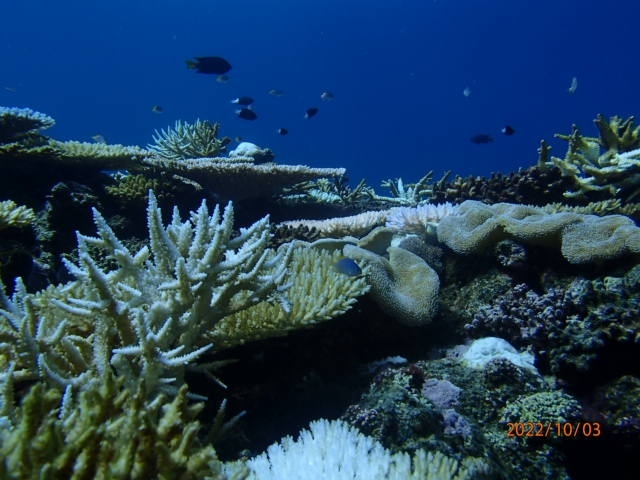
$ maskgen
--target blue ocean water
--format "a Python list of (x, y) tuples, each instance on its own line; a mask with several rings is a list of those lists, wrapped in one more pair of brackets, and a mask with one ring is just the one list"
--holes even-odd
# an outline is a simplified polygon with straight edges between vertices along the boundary
[[(179, 119), (192, 122), (197, 118), (222, 122), (222, 133), (274, 149), (277, 162), (346, 167), (353, 183), (364, 177), (376, 187), (382, 179), (400, 177), (413, 182), (429, 170), (482, 175), (495, 171), (509, 171), (535, 163), (540, 139), (552, 140), (555, 154), (563, 155), (566, 145), (551, 138), (554, 132), (569, 132), (573, 122), (592, 133), (595, 114), (627, 116), (639, 112), (637, 46), (640, 3), (629, 0), (539, 0), (535, 2), (495, 0), (277, 0), (98, 0), (3, 0), (0, 35), (0, 105), (29, 107), (53, 116), (58, 124), (48, 132), (55, 138), (88, 141), (99, 133), (110, 143), (147, 145), (155, 129), (165, 128)], [(210, 55), (223, 56), (234, 65), (227, 84), (186, 69), (185, 59)], [(240, 95), (252, 95), (259, 118), (254, 123), (237, 118), (230, 100)], [(479, 132), (494, 136), (494, 143), (478, 145), (468, 139)], [(314, 106), (321, 110), (313, 119), (303, 119), (305, 109)], [(319, 94), (328, 89), (336, 95), (331, 102), (322, 101)], [(499, 132), (506, 123), (517, 130), (508, 138)], [(573, 76), (579, 81), (574, 94), (567, 92)], [(282, 98), (266, 94), (268, 89), (284, 90)], [(286, 137), (275, 133), (280, 126), (290, 130)], [(153, 114), (151, 106), (162, 105), (163, 114)]]

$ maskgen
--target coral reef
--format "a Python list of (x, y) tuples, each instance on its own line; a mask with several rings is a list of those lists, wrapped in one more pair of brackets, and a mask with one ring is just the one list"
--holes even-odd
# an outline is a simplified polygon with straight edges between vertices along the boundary
[(200, 158), (176, 161), (154, 157), (145, 159), (143, 163), (152, 169), (157, 169), (179, 181), (188, 181), (210, 191), (223, 198), (230, 198), (236, 200), (251, 198), (268, 198), (280, 192), (284, 187), (294, 185), (301, 182), (323, 177), (341, 176), (345, 174), (345, 169), (339, 168), (314, 168), (302, 165), (257, 164), (246, 162), (229, 162), (226, 157), (218, 158)]
[(563, 255), (570, 263), (579, 264), (609, 260), (628, 255), (640, 255), (640, 230), (631, 219), (620, 215), (612, 215), (603, 217), (567, 212), (548, 214), (538, 208), (512, 204), (496, 204), (489, 206), (476, 201), (468, 200), (459, 206), (458, 215), (445, 217), (440, 222), (437, 229), (438, 239), (458, 254), (468, 254), (478, 252), (503, 239), (510, 239), (527, 244), (560, 247)]
[(443, 203), (448, 202), (459, 204), (466, 200), (477, 200), (491, 204), (501, 202), (542, 205), (552, 202), (567, 202), (563, 194), (567, 191), (576, 187), (572, 178), (562, 176), (559, 168), (533, 166), (506, 174), (500, 173), (492, 173), (488, 178), (479, 176), (470, 176), (466, 177), (456, 176), (449, 181), (450, 172), (446, 173), (443, 178), (431, 185), (432, 191), (429, 201), (433, 203)]
[(35, 212), (30, 208), (26, 207), (23, 205), (18, 205), (10, 199), (5, 201), (0, 201), (0, 231), (6, 228), (15, 227), (19, 228), (31, 225), (36, 219)]
[(278, 224), (277, 228), (302, 228), (313, 229), (317, 236), (324, 238), (333, 238), (347, 236), (361, 237), (367, 234), (374, 228), (383, 224), (387, 217), (388, 211), (368, 211), (360, 214), (344, 217), (338, 217), (320, 220), (290, 220)]
[[(222, 213), (218, 206), (210, 217), (205, 203), (184, 223), (175, 208), (171, 224), (164, 228), (154, 194), (150, 193), (148, 212), (149, 243), (134, 253), (125, 247), (98, 212), (93, 210), (99, 237), (78, 236), (79, 264), (65, 263), (77, 280), (66, 285), (51, 287), (35, 295), (28, 294), (19, 280), (12, 300), (2, 294), (0, 314), (1, 351), (14, 366), (12, 376), (18, 380), (44, 379), (61, 388), (78, 387), (95, 380), (112, 368), (131, 382), (143, 377), (149, 396), (159, 391), (175, 394), (183, 382), (186, 367), (213, 345), (203, 343), (203, 335), (225, 316), (248, 307), (272, 295), (280, 296), (276, 289), (284, 273), (288, 251), (284, 247), (275, 256), (266, 248), (269, 234), (268, 218), (261, 219), (232, 239), (233, 211), (231, 204)], [(101, 250), (108, 261), (106, 267), (92, 254), (89, 246)]]
[(481, 460), (468, 458), (460, 462), (439, 452), (431, 453), (420, 450), (411, 455), (400, 453), (391, 453), (378, 442), (363, 435), (353, 428), (341, 421), (329, 421), (321, 419), (311, 423), (308, 430), (301, 431), (296, 442), (290, 437), (283, 438), (281, 443), (270, 446), (264, 454), (251, 459), (247, 462), (252, 471), (249, 480), (275, 480), (294, 477), (301, 480), (309, 479), (328, 478), (336, 480), (382, 480), (394, 478), (410, 480), (462, 480), (475, 478), (486, 470)]
[(354, 304), (357, 298), (367, 292), (369, 288), (363, 277), (351, 277), (336, 271), (335, 264), (342, 256), (340, 251), (322, 250), (297, 243), (293, 248), (286, 266), (286, 272), (281, 283), (288, 286), (286, 292), (288, 302), (284, 305), (277, 303), (264, 301), (222, 319), (206, 335), (218, 349), (231, 347), (255, 340), (284, 335), (290, 331), (314, 324), (318, 322), (335, 318), (349, 310)]
[[(478, 309), (466, 328), (473, 337), (485, 335), (498, 335), (518, 346), (528, 346), (533, 348), (539, 365), (556, 374), (564, 374), (568, 381), (568, 375), (588, 371), (590, 364), (598, 358), (602, 361), (607, 358), (605, 352), (619, 350), (635, 344), (640, 336), (640, 301), (638, 297), (640, 290), (640, 266), (635, 266), (620, 277), (607, 276), (601, 279), (589, 280), (578, 278), (563, 286), (559, 285), (551, 286), (541, 293), (537, 293), (524, 284), (519, 284)], [(612, 366), (609, 374), (614, 375), (615, 370)]]
[[(574, 420), (581, 417), (576, 400), (559, 390), (550, 390), (541, 376), (527, 368), (521, 368), (504, 358), (495, 358), (479, 369), (470, 369), (460, 359), (449, 357), (384, 369), (376, 375), (357, 403), (348, 407), (342, 418), (365, 434), (378, 440), (391, 451), (423, 450), (442, 453), (459, 461), (482, 458), (487, 478), (511, 478), (517, 476), (539, 480), (550, 478), (568, 479), (568, 475), (563, 465), (562, 439), (544, 442), (527, 442), (521, 438), (509, 438), (504, 420), (512, 417), (517, 407), (525, 405), (537, 406), (549, 421)], [(566, 408), (554, 407), (544, 400), (552, 398), (562, 399)]]
[(193, 124), (177, 120), (174, 128), (169, 127), (165, 130), (156, 131), (153, 136), (154, 144), (149, 144), (147, 148), (154, 154), (164, 159), (177, 160), (210, 157), (218, 157), (226, 151), (226, 147), (232, 140), (228, 137), (218, 137), (220, 125), (218, 122), (213, 123), (197, 119)]
[(16, 142), (31, 143), (36, 139), (41, 140), (39, 131), (52, 127), (55, 123), (52, 118), (44, 114), (32, 110), (28, 108), (0, 107), (0, 144)]
[(543, 149), (538, 166), (545, 167), (555, 166), (560, 169), (562, 175), (572, 179), (576, 185), (576, 189), (564, 193), (567, 198), (603, 199), (619, 197), (629, 203), (640, 194), (640, 127), (636, 127), (632, 116), (624, 120), (616, 116), (612, 117), (607, 121), (602, 115), (598, 115), (594, 122), (599, 131), (599, 137), (584, 137), (576, 125), (572, 126), (572, 133), (568, 135), (556, 134), (556, 137), (567, 141), (569, 145), (565, 158), (549, 157), (549, 149)]
[(364, 272), (371, 287), (371, 294), (377, 302), (382, 310), (403, 324), (411, 326), (424, 325), (431, 321), (437, 310), (437, 299), (440, 283), (437, 273), (419, 256), (409, 251), (399, 247), (391, 246), (387, 249), (389, 256), (389, 260), (368, 250), (352, 245), (345, 245), (344, 250), (344, 255), (360, 262), (365, 266)]
[(386, 227), (408, 233), (413, 233), (424, 236), (434, 233), (437, 225), (443, 217), (457, 214), (457, 207), (450, 203), (436, 204), (429, 203), (420, 205), (416, 207), (395, 207), (390, 209), (386, 217)]
[(115, 380), (108, 370), (99, 383), (94, 383), (81, 392), (74, 406), (55, 389), (46, 389), (42, 383), (38, 383), (29, 389), (15, 415), (14, 426), (0, 428), (0, 477), (7, 479), (33, 478), (72, 479), (107, 478), (116, 479), (180, 478), (185, 479), (222, 478), (222, 465), (211, 446), (203, 446), (197, 436), (200, 425), (195, 419), (202, 408), (202, 404), (188, 404), (186, 386), (182, 387), (171, 402), (161, 396), (151, 402), (146, 399), (144, 380), (140, 380), (134, 391), (122, 390), (122, 379)]

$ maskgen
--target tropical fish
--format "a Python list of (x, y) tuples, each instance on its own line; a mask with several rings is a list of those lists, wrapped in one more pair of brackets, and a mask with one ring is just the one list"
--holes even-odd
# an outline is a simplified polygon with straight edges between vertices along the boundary
[(277, 130), (277, 132), (278, 134), (284, 136), (288, 134), (288, 130), (285, 128), (282, 127)]
[(195, 59), (186, 60), (187, 68), (194, 70), (198, 73), (209, 74), (214, 74), (221, 75), (227, 73), (232, 67), (228, 61), (221, 57), (211, 56), (205, 57), (195, 57)]
[(270, 95), (279, 97), (284, 95), (284, 93), (282, 90), (276, 89), (270, 89), (267, 93)]
[(493, 142), (494, 140), (492, 136), (487, 134), (481, 133), (482, 134), (477, 134), (471, 137), (470, 140), (472, 143), (479, 144), (485, 144)]
[(151, 107), (151, 111), (156, 114), (160, 114), (163, 113), (163, 107), (159, 105), (154, 105)]
[(511, 126), (509, 125), (505, 125), (501, 130), (501, 131), (504, 135), (509, 136), (513, 135), (515, 133), (515, 129)]
[(315, 107), (311, 107), (306, 110), (304, 118), (308, 118), (307, 119), (311, 118), (316, 115), (319, 111), (319, 109)]
[(251, 97), (245, 96), (241, 96), (231, 100), (231, 103), (240, 105), (247, 106), (251, 105), (254, 101), (255, 100)]
[(349, 258), (345, 257), (335, 262), (334, 267), (336, 271), (342, 274), (349, 276), (354, 276), (361, 275), (362, 271), (355, 261)]
[(235, 112), (238, 117), (242, 119), (249, 120), (254, 120), (258, 118), (257, 114), (252, 110), (248, 108), (241, 108), (243, 109), (239, 109)]
[(321, 99), (325, 101), (329, 101), (334, 99), (334, 94), (330, 91), (323, 91), (320, 96)]

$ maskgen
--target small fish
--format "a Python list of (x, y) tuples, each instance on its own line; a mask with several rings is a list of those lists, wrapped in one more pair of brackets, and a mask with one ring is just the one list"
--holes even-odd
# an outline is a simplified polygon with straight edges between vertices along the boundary
[(472, 94), (471, 90), (469, 86), (466, 86), (463, 90), (462, 92), (463, 96), (468, 97)]
[(305, 113), (304, 118), (309, 119), (315, 116), (319, 111), (319, 109), (315, 107), (310, 107), (312, 108), (308, 108)]
[(238, 117), (242, 119), (249, 120), (254, 120), (258, 118), (257, 114), (252, 110), (248, 108), (241, 108), (243, 109), (239, 109), (235, 112)]
[(571, 81), (570, 86), (567, 91), (571, 94), (575, 93), (575, 90), (576, 92), (578, 86), (578, 82), (577, 77), (573, 76)]
[(245, 96), (241, 96), (231, 100), (231, 103), (239, 105), (247, 106), (251, 105), (254, 101), (255, 100), (251, 97)]
[(218, 83), (223, 84), (227, 83), (230, 79), (231, 78), (227, 75), (223, 74), (217, 76), (216, 81)]
[(354, 260), (345, 257), (335, 262), (334, 267), (337, 272), (349, 276), (357, 276), (363, 273), (361, 269)]
[(243, 142), (244, 138), (240, 136), (236, 136), (235, 138), (234, 136), (234, 141), (238, 143), (239, 143)]
[(197, 73), (221, 75), (227, 73), (232, 67), (228, 61), (221, 57), (211, 56), (205, 57), (195, 57), (195, 59), (191, 59), (186, 61), (187, 68), (196, 71)]
[(492, 136), (487, 134), (481, 133), (482, 134), (477, 134), (471, 137), (470, 140), (472, 143), (479, 144), (485, 144), (493, 142), (494, 140)]
[(17, 91), (17, 89), (9, 86), (5, 86), (2, 88), (7, 91), (12, 93), (16, 93)]
[(284, 136), (288, 134), (288, 130), (285, 128), (282, 127), (277, 130), (277, 132), (278, 134)]
[(508, 125), (505, 125), (501, 130), (501, 131), (504, 135), (509, 136), (513, 135), (516, 131), (515, 130), (512, 126)]
[(334, 99), (334, 94), (330, 91), (323, 91), (320, 96), (320, 98), (324, 101), (329, 101)]
[(100, 134), (98, 134), (91, 136), (91, 138), (95, 143), (103, 144), (105, 144), (107, 143), (105, 138), (104, 136)]
[(151, 107), (151, 111), (156, 114), (160, 114), (163, 113), (163, 107), (159, 105), (154, 105)]
[(274, 96), (279, 97), (284, 95), (284, 92), (282, 90), (276, 89), (270, 89), (267, 93), (270, 95)]

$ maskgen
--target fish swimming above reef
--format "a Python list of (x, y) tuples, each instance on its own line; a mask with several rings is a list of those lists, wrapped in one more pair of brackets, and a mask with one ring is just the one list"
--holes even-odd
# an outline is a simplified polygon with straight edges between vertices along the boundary
[(471, 96), (471, 90), (469, 86), (466, 86), (463, 90), (462, 92), (463, 96), (467, 97)]
[(241, 108), (243, 109), (239, 109), (235, 112), (238, 117), (245, 120), (255, 120), (259, 117), (258, 116), (254, 111), (248, 108)]
[(470, 140), (472, 143), (479, 144), (483, 144), (492, 143), (494, 140), (492, 136), (488, 134), (480, 133), (482, 134), (477, 134), (471, 137)]
[(198, 73), (222, 75), (228, 72), (232, 67), (228, 61), (221, 57), (211, 56), (205, 57), (196, 57), (193, 59), (187, 60), (186, 63), (188, 69), (194, 70)]
[(509, 136), (513, 135), (516, 131), (512, 126), (508, 125), (505, 125), (501, 130), (501, 131), (504, 135)]
[(315, 107), (311, 107), (307, 109), (305, 113), (304, 118), (308, 119), (311, 118), (316, 115), (319, 111), (319, 109)]
[(284, 136), (288, 134), (288, 130), (286, 128), (282, 127), (278, 129), (277, 132), (279, 135)]
[(334, 267), (337, 272), (349, 276), (356, 276), (361, 275), (362, 271), (355, 261), (349, 258), (343, 258), (334, 263)]
[(159, 105), (154, 105), (151, 107), (151, 111), (156, 114), (160, 114), (163, 113), (163, 107)]
[(247, 106), (251, 105), (254, 101), (255, 100), (251, 97), (247, 96), (241, 96), (231, 100), (231, 103), (239, 105)]
[(323, 91), (320, 96), (320, 98), (324, 101), (329, 101), (334, 99), (335, 98), (333, 93), (330, 91)]
[(228, 82), (230, 79), (231, 78), (227, 75), (223, 74), (222, 75), (218, 75), (217, 79), (216, 77), (216, 82), (219, 83), (223, 84)]
[(274, 96), (279, 97), (284, 95), (284, 92), (282, 90), (276, 89), (270, 89), (267, 93), (270, 95)]

